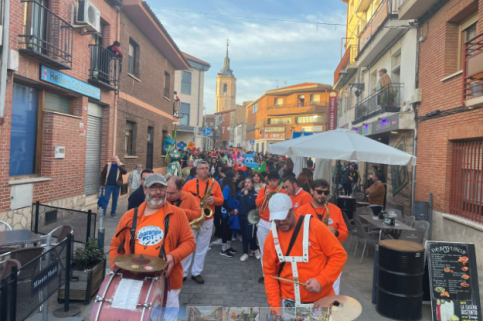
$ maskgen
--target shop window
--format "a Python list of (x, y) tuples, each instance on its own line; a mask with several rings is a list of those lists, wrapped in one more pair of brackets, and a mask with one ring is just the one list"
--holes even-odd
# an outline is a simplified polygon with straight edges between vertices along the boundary
[(283, 117), (281, 118), (269, 118), (267, 124), (271, 125), (282, 124), (288, 124), (292, 123), (292, 118), (290, 117)]
[(315, 115), (311, 116), (308, 116), (296, 117), (296, 122), (297, 124), (312, 123), (319, 123), (323, 121), (323, 117), (320, 115)]
[(180, 112), (182, 117), (179, 119), (180, 125), (184, 125), (189, 126), (190, 122), (190, 104), (186, 103), (181, 103), (180, 106)]
[(129, 40), (129, 54), (128, 69), (128, 73), (129, 73), (137, 77), (139, 77), (139, 64), (140, 50), (139, 46), (134, 40), (130, 39)]
[(38, 114), (38, 100), (39, 94), (37, 89), (17, 83), (14, 83), (12, 110), (10, 147), (9, 170), (9, 176), (14, 176), (31, 175), (36, 173), (36, 150), (38, 142), (37, 128)]
[(192, 78), (192, 74), (191, 72), (183, 71), (182, 72), (181, 92), (181, 93), (191, 95)]
[(45, 109), (52, 110), (63, 113), (70, 114), (71, 112), (70, 104), (71, 100), (69, 97), (63, 96), (48, 92), (45, 92), (45, 96), (44, 107)]
[(135, 155), (134, 144), (134, 131), (136, 126), (134, 122), (128, 121), (126, 121), (125, 140), (125, 155), (126, 155), (130, 156)]
[(170, 74), (167, 72), (165, 72), (164, 87), (164, 96), (168, 98), (170, 97)]

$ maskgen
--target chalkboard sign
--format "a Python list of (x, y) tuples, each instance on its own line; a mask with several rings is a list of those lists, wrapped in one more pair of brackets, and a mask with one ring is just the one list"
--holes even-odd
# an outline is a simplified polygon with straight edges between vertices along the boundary
[(438, 321), (452, 321), (475, 320), (482, 321), (475, 250), (474, 244), (462, 243), (439, 242), (427, 241), (426, 246), (430, 277), (430, 288), (433, 320)]

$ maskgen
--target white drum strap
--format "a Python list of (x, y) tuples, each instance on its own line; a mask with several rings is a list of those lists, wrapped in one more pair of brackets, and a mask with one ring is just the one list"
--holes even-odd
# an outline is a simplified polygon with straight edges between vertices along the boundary
[[(279, 240), (278, 236), (278, 232), (276, 227), (275, 222), (272, 221), (272, 236), (273, 234), (275, 248), (280, 262), (289, 262), (291, 263), (293, 278), (294, 281), (299, 282), (297, 263), (298, 262), (308, 263), (309, 261), (308, 253), (309, 233), (310, 221), (311, 215), (305, 215), (303, 226), (303, 256), (284, 256), (281, 249)], [(312, 307), (314, 304), (302, 304), (300, 298), (300, 284), (294, 284), (294, 288), (295, 298), (296, 307)]]

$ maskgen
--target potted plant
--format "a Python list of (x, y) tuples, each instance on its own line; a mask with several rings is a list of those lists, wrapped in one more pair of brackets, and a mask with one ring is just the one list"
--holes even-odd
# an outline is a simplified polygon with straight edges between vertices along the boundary
[(396, 103), (396, 99), (399, 92), (397, 92), (399, 91), (394, 89), (392, 90), (388, 90), (386, 95), (384, 95), (382, 96), (382, 100), (383, 106), (388, 107), (397, 107)]
[[(89, 303), (92, 296), (97, 293), (102, 283), (105, 276), (106, 262), (105, 256), (103, 250), (99, 248), (97, 239), (89, 238), (88, 242), (82, 247), (77, 249), (74, 253), (72, 259), (72, 275), (70, 285), (70, 300), (84, 301), (85, 305)], [(60, 304), (65, 299), (65, 288), (61, 287), (58, 292), (58, 300)]]

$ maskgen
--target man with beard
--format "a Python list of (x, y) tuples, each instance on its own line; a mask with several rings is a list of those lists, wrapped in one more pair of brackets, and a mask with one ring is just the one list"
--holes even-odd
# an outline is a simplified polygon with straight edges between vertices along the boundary
[[(263, 260), (263, 271), (265, 275), (265, 289), (270, 307), (308, 307), (323, 297), (334, 295), (333, 283), (340, 274), (347, 259), (347, 254), (338, 240), (325, 225), (317, 219), (311, 219), (311, 215), (300, 215), (295, 212), (290, 197), (281, 193), (273, 195), (269, 202), (271, 230), (265, 241)], [(302, 287), (297, 283), (291, 283), (277, 280), (271, 277), (273, 276), (305, 283), (306, 287)]]
[[(342, 211), (335, 205), (327, 202), (327, 197), (330, 192), (329, 184), (326, 180), (320, 179), (313, 182), (311, 188), (311, 193), (313, 198), (312, 202), (306, 204), (300, 207), (296, 210), (296, 214), (303, 215), (309, 214), (324, 223), (327, 219), (328, 228), (337, 238), (342, 244), (347, 238), (349, 233), (343, 217)], [(336, 295), (339, 295), (341, 274), (334, 283), (333, 287)]]
[[(214, 214), (215, 210), (215, 206), (221, 206), (224, 202), (223, 194), (217, 181), (209, 179), (209, 165), (207, 162), (200, 160), (196, 167), (196, 178), (189, 181), (183, 186), (183, 191), (190, 193), (195, 197), (199, 199), (198, 204), (203, 198), (211, 186), (211, 194), (205, 201)], [(204, 262), (208, 249), (212, 234), (213, 224), (213, 215), (209, 218), (206, 218), (203, 223), (200, 230), (192, 230), (196, 243), (196, 249), (193, 256), (191, 253), (183, 262), (184, 273), (184, 277), (187, 277), (194, 255), (194, 261), (191, 270), (191, 279), (192, 279), (199, 284), (204, 284), (204, 280), (201, 274), (204, 266)]]
[(145, 187), (146, 201), (136, 208), (127, 212), (121, 219), (110, 246), (109, 255), (112, 269), (116, 266), (113, 262), (116, 257), (126, 254), (141, 254), (160, 257), (167, 261), (166, 275), (169, 279), (169, 289), (166, 307), (179, 307), (179, 295), (183, 282), (183, 269), (181, 261), (193, 252), (196, 245), (186, 216), (183, 210), (169, 204), (166, 200), (167, 183), (165, 177), (159, 174), (152, 174), (145, 179)]
[(313, 199), (310, 194), (302, 189), (298, 184), (297, 179), (293, 176), (286, 176), (283, 180), (283, 187), (287, 194), (290, 198), (292, 200), (293, 206), (295, 209), (308, 203)]

